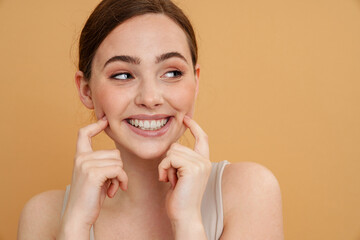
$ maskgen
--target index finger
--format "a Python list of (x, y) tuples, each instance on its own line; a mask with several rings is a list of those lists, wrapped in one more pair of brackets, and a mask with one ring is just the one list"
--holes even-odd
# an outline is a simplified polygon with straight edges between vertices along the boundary
[(195, 143), (194, 150), (203, 156), (207, 158), (209, 158), (209, 152), (208, 137), (206, 133), (203, 130), (194, 120), (189, 117), (185, 115), (184, 120), (185, 125), (189, 128), (191, 132), (195, 139)]
[(100, 133), (103, 130), (107, 127), (108, 123), (107, 119), (108, 118), (104, 117), (103, 118), (99, 120), (95, 123), (88, 125), (80, 129), (78, 134), (77, 147), (76, 153), (77, 155), (81, 153), (88, 152), (92, 152), (91, 139), (93, 137)]

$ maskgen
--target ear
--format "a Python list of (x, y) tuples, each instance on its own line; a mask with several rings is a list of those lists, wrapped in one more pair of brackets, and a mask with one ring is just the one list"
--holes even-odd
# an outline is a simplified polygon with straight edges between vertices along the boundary
[(79, 71), (77, 71), (75, 75), (75, 81), (79, 95), (80, 99), (85, 106), (90, 109), (94, 109), (94, 106), (91, 95), (91, 91), (89, 83), (89, 81), (85, 79), (83, 72)]
[(195, 73), (196, 89), (195, 98), (197, 98), (198, 93), (199, 89), (199, 85), (200, 73), (200, 65), (198, 64), (196, 64), (195, 69)]

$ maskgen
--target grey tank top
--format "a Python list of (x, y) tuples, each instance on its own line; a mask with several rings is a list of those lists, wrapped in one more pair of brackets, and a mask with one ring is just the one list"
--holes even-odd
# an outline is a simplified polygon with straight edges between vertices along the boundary
[[(223, 207), (222, 200), (221, 183), (223, 171), (225, 167), (229, 162), (225, 160), (220, 162), (212, 162), (212, 170), (210, 174), (206, 189), (203, 196), (201, 208), (202, 219), (204, 227), (208, 240), (218, 240), (222, 234), (223, 228)], [(66, 188), (66, 189), (61, 216), (62, 217), (64, 213), (68, 199), (70, 190), (70, 184)], [(93, 226), (90, 232), (90, 240), (95, 240)]]

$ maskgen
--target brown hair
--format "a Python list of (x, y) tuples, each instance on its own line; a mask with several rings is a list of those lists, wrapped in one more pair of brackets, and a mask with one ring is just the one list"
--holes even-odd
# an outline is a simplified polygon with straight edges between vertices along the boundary
[(187, 37), (193, 64), (194, 67), (197, 62), (197, 47), (195, 33), (189, 20), (180, 8), (175, 5), (171, 0), (103, 0), (94, 10), (88, 19), (81, 33), (79, 44), (79, 70), (83, 72), (86, 79), (90, 81), (91, 75), (91, 71), (92, 61), (99, 46), (106, 37), (112, 30), (125, 21), (133, 17), (150, 13), (165, 14), (182, 28)]

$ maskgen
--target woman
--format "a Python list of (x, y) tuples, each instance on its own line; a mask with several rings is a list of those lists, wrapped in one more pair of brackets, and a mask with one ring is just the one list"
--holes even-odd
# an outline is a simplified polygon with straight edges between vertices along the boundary
[[(230, 164), (226, 161), (210, 164), (207, 136), (198, 124), (192, 119), (195, 100), (198, 92), (200, 68), (197, 62), (197, 47), (194, 32), (190, 23), (182, 11), (169, 0), (103, 0), (89, 18), (81, 34), (79, 49), (79, 70), (76, 74), (75, 79), (81, 101), (88, 109), (93, 109), (98, 121), (79, 130), (72, 182), (66, 191), (52, 191), (43, 193), (31, 199), (24, 208), (19, 225), (19, 239), (215, 239), (282, 239), (281, 193), (275, 177), (264, 167), (251, 163)], [(114, 141), (117, 150), (92, 151), (91, 138), (104, 130)], [(177, 143), (188, 127), (196, 140), (194, 149), (190, 149)]]

